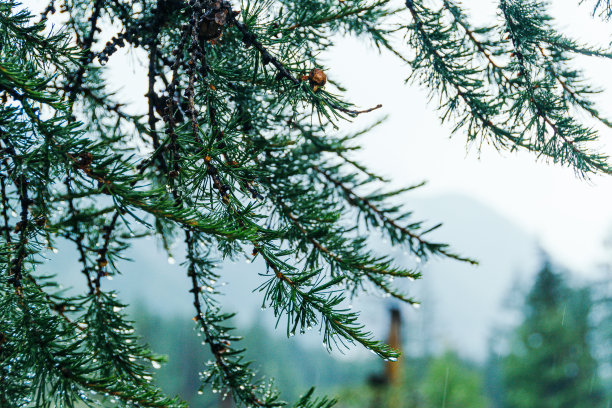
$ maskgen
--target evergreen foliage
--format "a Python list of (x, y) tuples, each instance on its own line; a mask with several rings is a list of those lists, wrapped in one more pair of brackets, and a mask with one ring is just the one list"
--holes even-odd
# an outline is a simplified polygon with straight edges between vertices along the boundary
[[(327, 348), (357, 343), (388, 360), (397, 358), (397, 351), (374, 339), (345, 301), (369, 288), (409, 303), (416, 303), (391, 281), (419, 278), (419, 270), (395, 264), (389, 255), (375, 253), (368, 245), (369, 230), (376, 230), (421, 259), (437, 256), (475, 263), (427, 237), (431, 230), (396, 203), (399, 196), (415, 187), (389, 191), (383, 179), (350, 158), (361, 132), (342, 136), (335, 131), (345, 122), (380, 107), (359, 110), (344, 99), (341, 85), (329, 80), (319, 54), (333, 46), (335, 36), (355, 35), (410, 62), (413, 78), (441, 97), (442, 120), (452, 120), (470, 141), (489, 142), (501, 148), (524, 148), (574, 168), (580, 176), (611, 172), (605, 157), (591, 148), (597, 134), (573, 113), (581, 110), (608, 125), (588, 99), (593, 90), (569, 63), (576, 53), (609, 58), (607, 51), (585, 47), (553, 30), (543, 1), (501, 0), (501, 22), (488, 28), (473, 28), (458, 3), (444, 0), (438, 9), (412, 0), (397, 8), (388, 0), (256, 0), (233, 4), (226, 0), (51, 0), (39, 22), (13, 0), (0, 3), (0, 114), (2, 230), (0, 244), (0, 404), (4, 407), (85, 405), (172, 407), (186, 404), (163, 395), (151, 382), (151, 368), (160, 365), (160, 359), (139, 343), (115, 293), (105, 289), (104, 280), (120, 273), (118, 262), (134, 240), (155, 235), (167, 250), (177, 240), (185, 241), (185, 267), (198, 330), (213, 356), (201, 379), (243, 406), (286, 406), (270, 382), (258, 377), (244, 358), (237, 335), (228, 327), (230, 318), (216, 302), (219, 259), (258, 258), (268, 268), (261, 290), (264, 304), (285, 324), (288, 336), (318, 326)], [(119, 47), (139, 49), (146, 53), (148, 110), (141, 115), (132, 115), (109, 89), (104, 73)], [(87, 291), (71, 297), (58, 288), (55, 276), (41, 276), (36, 267), (61, 239), (74, 243)], [(334, 405), (328, 398), (314, 398), (309, 390), (294, 406), (325, 408)], [(413, 58), (402, 56), (406, 47), (393, 45), (393, 32), (406, 31)], [(112, 38), (102, 38), (98, 33), (111, 22), (118, 31)], [(56, 13), (63, 26), (55, 31), (47, 19)]]
[(510, 408), (533, 407), (572, 407), (583, 406), (596, 407), (603, 406), (603, 395), (600, 385), (597, 369), (597, 363), (593, 356), (590, 340), (592, 302), (590, 292), (586, 289), (573, 289), (568, 287), (560, 274), (554, 271), (552, 265), (546, 261), (538, 274), (534, 286), (526, 297), (524, 309), (524, 321), (516, 330), (511, 352), (503, 361), (504, 387), (506, 398), (504, 406)]

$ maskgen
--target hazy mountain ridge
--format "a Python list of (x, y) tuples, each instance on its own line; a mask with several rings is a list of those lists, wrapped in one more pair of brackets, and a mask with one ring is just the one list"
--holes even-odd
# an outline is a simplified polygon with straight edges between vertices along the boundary
[[(538, 259), (534, 239), (511, 222), (488, 207), (468, 197), (459, 195), (446, 195), (434, 197), (411, 199), (406, 204), (414, 213), (415, 219), (427, 220), (429, 225), (442, 221), (444, 226), (432, 233), (430, 238), (449, 243), (455, 251), (480, 260), (480, 265), (475, 267), (452, 260), (434, 259), (423, 265), (423, 280), (403, 283), (403, 288), (423, 302), (418, 311), (402, 304), (405, 320), (405, 339), (411, 347), (407, 352), (437, 351), (449, 345), (467, 357), (481, 359), (485, 357), (487, 340), (492, 326), (504, 320), (505, 311), (501, 303), (518, 275), (524, 277), (533, 273)], [(189, 286), (179, 255), (182, 247), (175, 248), (176, 263), (169, 264), (167, 255), (151, 240), (142, 239), (128, 252), (133, 262), (124, 262), (122, 275), (102, 283), (121, 292), (120, 298), (129, 304), (138, 303), (161, 315), (190, 317), (193, 313), (190, 299), (188, 295)], [(222, 280), (228, 284), (218, 288), (222, 292), (221, 301), (229, 310), (240, 312), (237, 317), (237, 327), (248, 327), (259, 318), (273, 327), (274, 319), (270, 310), (261, 310), (261, 295), (253, 292), (265, 279), (257, 274), (265, 270), (261, 263), (248, 264), (244, 262), (226, 262), (221, 268)], [(84, 287), (84, 280), (78, 269), (76, 252), (69, 245), (59, 245), (60, 252), (43, 269), (48, 272), (60, 272), (60, 281), (81, 291)], [(372, 328), (378, 337), (386, 337), (387, 308), (394, 303), (379, 297), (366, 295), (354, 302), (355, 310), (361, 310), (364, 323)], [(393, 253), (401, 264), (416, 265), (415, 260), (404, 255), (399, 249)], [(316, 333), (308, 333), (308, 343), (320, 343)], [(381, 242), (378, 249), (382, 252), (387, 250)], [(282, 321), (278, 331), (284, 334)]]

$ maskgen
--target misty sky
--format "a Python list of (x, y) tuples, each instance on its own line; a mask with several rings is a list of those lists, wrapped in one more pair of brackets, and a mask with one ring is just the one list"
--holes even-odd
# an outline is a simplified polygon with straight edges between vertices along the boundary
[[(538, 237), (542, 246), (562, 263), (583, 273), (592, 273), (594, 265), (603, 260), (612, 258), (612, 249), (604, 250), (602, 244), (607, 235), (612, 235), (612, 177), (592, 177), (590, 181), (579, 180), (570, 169), (538, 161), (534, 154), (497, 152), (489, 146), (466, 148), (466, 138), (460, 133), (449, 139), (450, 127), (440, 125), (434, 103), (428, 104), (427, 92), (415, 85), (403, 84), (410, 71), (397, 58), (386, 54), (380, 55), (369, 45), (358, 39), (346, 38), (339, 40), (333, 52), (325, 56), (327, 77), (343, 84), (348, 90), (348, 98), (362, 108), (383, 104), (383, 109), (358, 118), (353, 126), (364, 127), (383, 115), (390, 115), (386, 123), (362, 139), (363, 150), (355, 155), (375, 170), (393, 180), (397, 187), (427, 180), (429, 185), (414, 194), (420, 196), (456, 193), (470, 196), (490, 206)], [(558, 28), (582, 41), (606, 47), (612, 39), (612, 22), (605, 23), (591, 17), (593, 0), (579, 7), (578, 0), (554, 1), (551, 8)], [(114, 67), (109, 79), (114, 88), (121, 90), (122, 99), (134, 102), (133, 109), (142, 109), (145, 101), (147, 74), (138, 62), (139, 52), (121, 50), (111, 58), (109, 65)], [(575, 62), (595, 84), (606, 90), (596, 97), (600, 110), (612, 119), (612, 77), (612, 62), (590, 58), (579, 58)], [(485, 22), (495, 18), (497, 1), (472, 0), (467, 3), (475, 22)], [(612, 130), (602, 129), (602, 150), (612, 155)], [(24, 5), (39, 13), (48, 3), (42, 0), (24, 0)], [(105, 30), (101, 35), (104, 40), (115, 33)], [(405, 200), (410, 207), (410, 195)]]

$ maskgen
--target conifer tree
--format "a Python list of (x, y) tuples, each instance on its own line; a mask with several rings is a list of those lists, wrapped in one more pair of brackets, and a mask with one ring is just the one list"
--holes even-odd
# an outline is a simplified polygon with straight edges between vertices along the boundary
[[(120, 273), (118, 263), (133, 242), (146, 235), (155, 236), (167, 250), (177, 239), (185, 242), (185, 277), (192, 287), (185, 300), (194, 303), (194, 323), (214, 358), (203, 370), (202, 379), (214, 391), (228, 392), (239, 405), (269, 407), (285, 405), (271, 383), (258, 377), (243, 358), (238, 336), (228, 326), (230, 317), (216, 302), (219, 260), (241, 258), (260, 259), (267, 269), (261, 302), (284, 324), (288, 335), (317, 327), (327, 348), (358, 344), (386, 359), (397, 359), (397, 351), (375, 340), (344, 301), (370, 288), (409, 303), (417, 302), (398, 289), (397, 281), (420, 278), (419, 269), (395, 264), (389, 255), (377, 253), (368, 247), (369, 228), (420, 258), (441, 257), (475, 263), (428, 237), (430, 229), (396, 201), (415, 186), (389, 191), (384, 180), (350, 157), (362, 132), (344, 135), (337, 130), (348, 120), (359, 120), (380, 106), (358, 109), (343, 97), (343, 89), (321, 62), (320, 53), (333, 47), (336, 36), (353, 35), (408, 62), (411, 79), (427, 87), (440, 103), (440, 116), (471, 142), (492, 144), (501, 149), (526, 149), (574, 169), (579, 176), (612, 172), (606, 158), (592, 147), (598, 133), (580, 119), (583, 112), (609, 127), (589, 98), (594, 90), (570, 63), (575, 55), (610, 58), (608, 51), (587, 47), (555, 31), (542, 0), (499, 0), (500, 18), (487, 27), (473, 27), (460, 4), (453, 0), (392, 2), (388, 0), (51, 0), (39, 19), (19, 7), (16, 0), (0, 2), (0, 188), (2, 233), (0, 239), (0, 403), (1, 407), (87, 405), (161, 407), (184, 406), (179, 399), (167, 397), (151, 383), (151, 369), (161, 360), (140, 344), (116, 294), (105, 287), (105, 279)], [(146, 113), (132, 114), (108, 87), (105, 74), (118, 47), (143, 50), (148, 80)], [(43, 276), (37, 267), (61, 239), (73, 243), (87, 290), (76, 297), (58, 289), (56, 276)], [(334, 403), (327, 398), (314, 398), (309, 390), (294, 406), (324, 408)], [(103, 38), (101, 28), (114, 26), (114, 35)], [(606, 13), (610, 5), (598, 2), (596, 11)], [(54, 15), (61, 24), (58, 30), (48, 20)], [(406, 34), (406, 41), (396, 41), (396, 32)]]
[(524, 314), (524, 321), (516, 330), (509, 355), (504, 358), (503, 365), (505, 400), (504, 406), (508, 408), (537, 407), (547, 408), (576, 407), (582, 406), (595, 407), (602, 406), (603, 396), (600, 386), (597, 363), (593, 356), (590, 340), (592, 334), (590, 313), (592, 304), (589, 290), (583, 288), (573, 289), (566, 285), (561, 275), (553, 270), (552, 264), (546, 262), (542, 267), (531, 290), (525, 299)]

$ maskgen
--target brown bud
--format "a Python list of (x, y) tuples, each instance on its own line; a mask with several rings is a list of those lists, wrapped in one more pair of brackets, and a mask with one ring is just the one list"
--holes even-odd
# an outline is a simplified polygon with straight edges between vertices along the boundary
[(308, 76), (308, 79), (310, 83), (314, 90), (315, 91), (322, 87), (326, 84), (327, 80), (326, 73), (325, 75), (324, 71), (318, 68), (314, 68), (310, 73)]

